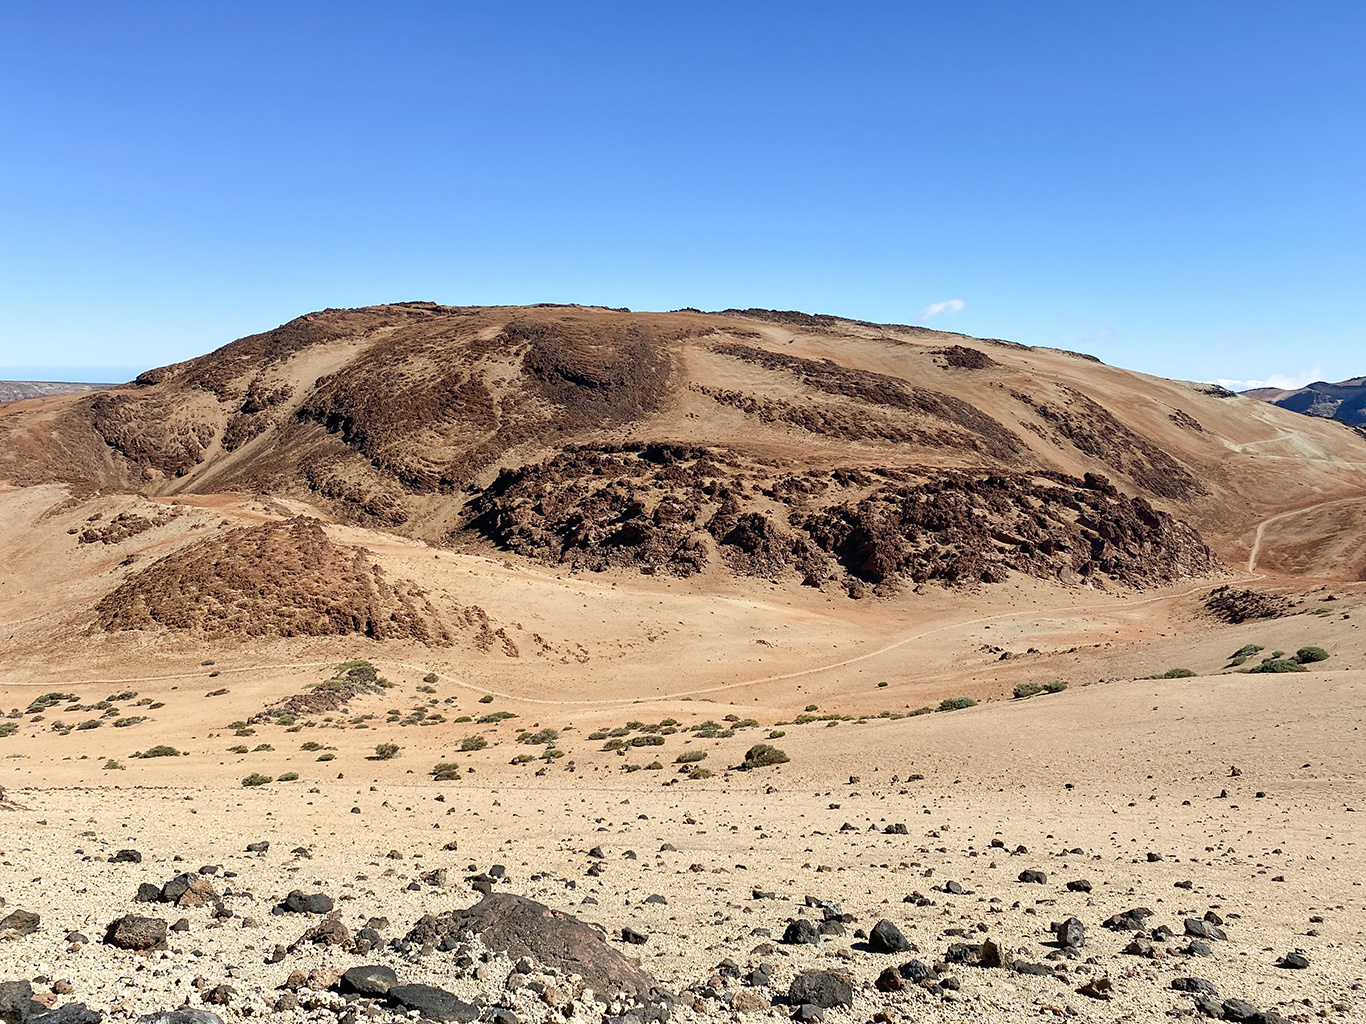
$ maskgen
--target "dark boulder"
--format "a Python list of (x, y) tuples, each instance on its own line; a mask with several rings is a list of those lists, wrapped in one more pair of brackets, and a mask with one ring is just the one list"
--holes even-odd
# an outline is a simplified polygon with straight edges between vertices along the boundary
[(1171, 985), (1172, 990), (1193, 994), (1201, 994), (1217, 998), (1218, 994), (1217, 987), (1211, 982), (1206, 979), (1195, 977), (1179, 977), (1172, 980)]
[(167, 923), (164, 919), (144, 917), (130, 914), (115, 920), (108, 926), (103, 942), (118, 948), (137, 951), (162, 950), (167, 948)]
[(1153, 916), (1153, 912), (1149, 908), (1137, 907), (1113, 915), (1102, 922), (1102, 926), (1109, 930), (1120, 931), (1135, 931), (1142, 930), (1146, 919)]
[(118, 851), (115, 855), (108, 858), (108, 863), (141, 863), (143, 858), (139, 851), (131, 849), (126, 849)]
[(824, 970), (807, 970), (798, 974), (789, 987), (788, 1002), (792, 1005), (812, 1004), (827, 1009), (843, 1006), (852, 1006), (855, 981), (851, 977), (840, 972)]
[(906, 981), (917, 984), (926, 979), (933, 978), (935, 974), (933, 969), (917, 958), (900, 965), (898, 970), (902, 978)]
[(1047, 875), (1044, 871), (1028, 869), (1021, 872), (1018, 876), (1018, 881), (1022, 883), (1037, 884), (1047, 884)]
[(152, 883), (143, 882), (139, 884), (137, 892), (134, 898), (135, 902), (160, 902), (162, 889)]
[(439, 1021), (472, 1022), (480, 1016), (480, 1008), (465, 1002), (451, 993), (437, 987), (421, 984), (396, 985), (389, 990), (387, 997), (390, 1002), (406, 1010), (416, 1010), (425, 1018)]
[(899, 928), (891, 920), (883, 919), (874, 926), (869, 935), (868, 945), (874, 953), (893, 953), (906, 951), (911, 949), (911, 945)]
[(1227, 934), (1218, 925), (1199, 919), (1188, 918), (1183, 921), (1184, 932), (1187, 936), (1200, 939), (1221, 940), (1227, 940)]
[(294, 890), (289, 893), (279, 906), (283, 911), (293, 913), (302, 913), (323, 914), (331, 912), (334, 908), (334, 901), (323, 893), (306, 894), (299, 890)]
[(8, 1024), (22, 1024), (34, 1015), (47, 1009), (44, 1005), (33, 1000), (33, 989), (28, 981), (0, 982), (0, 1020)]
[(77, 1002), (68, 1004), (53, 1010), (36, 1014), (28, 1019), (27, 1024), (102, 1024), (103, 1014), (97, 1011), (89, 1009), (84, 1003)]
[(1092, 891), (1092, 885), (1088, 880), (1082, 879), (1067, 882), (1066, 885), (1067, 890), (1072, 892), (1089, 893)]
[(1075, 917), (1070, 917), (1062, 922), (1052, 924), (1051, 929), (1054, 933), (1059, 944), (1067, 948), (1080, 948), (1085, 945), (1086, 937), (1085, 928), (1081, 921)]
[(796, 918), (788, 924), (780, 941), (785, 944), (791, 944), (795, 945), (806, 944), (818, 945), (820, 938), (820, 933), (816, 925), (810, 920), (803, 918)]
[(384, 996), (398, 984), (395, 972), (389, 967), (382, 965), (366, 965), (352, 968), (346, 971), (338, 981), (338, 989), (343, 993), (353, 993), (365, 996)]
[(521, 896), (491, 893), (469, 909), (450, 911), (439, 916), (425, 915), (410, 931), (405, 940), (416, 946), (439, 943), (450, 935), (457, 939), (467, 931), (480, 935), (488, 950), (507, 953), (514, 959), (525, 956), (565, 974), (576, 973), (598, 994), (646, 997), (656, 983), (648, 974), (609, 946), (598, 931), (572, 916)]

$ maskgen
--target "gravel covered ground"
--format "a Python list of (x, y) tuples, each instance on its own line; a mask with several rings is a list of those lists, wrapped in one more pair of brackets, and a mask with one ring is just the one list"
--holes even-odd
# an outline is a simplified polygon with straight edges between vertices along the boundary
[[(513, 971), (516, 956), (491, 953), (476, 939), (445, 950), (401, 943), (416, 921), (479, 901), (467, 878), (504, 866), (491, 891), (525, 896), (604, 928), (607, 948), (635, 960), (669, 993), (673, 1016), (790, 1015), (789, 986), (803, 970), (833, 971), (852, 978), (852, 1005), (829, 1008), (826, 1020), (1013, 1020), (1040, 1014), (1112, 1021), (1195, 1014), (1194, 995), (1172, 989), (1175, 978), (1205, 978), (1218, 993), (1209, 1008), (1237, 1015), (1236, 999), (1289, 1019), (1362, 1020), (1366, 945), (1361, 716), (1363, 685), (1356, 672), (1296, 677), (1297, 719), (1286, 721), (1277, 691), (1253, 676), (1219, 684), (1241, 688), (1214, 732), (1204, 720), (1208, 680), (1138, 681), (938, 716), (909, 733), (907, 721), (805, 732), (784, 742), (790, 765), (663, 786), (660, 772), (596, 778), (560, 769), (434, 784), (394, 760), (337, 778), (255, 789), (192, 785), (70, 788), (27, 775), (0, 816), (0, 917), (19, 908), (42, 915), (36, 932), (0, 944), (0, 980), (27, 980), (59, 1006), (77, 1000), (116, 1022), (188, 1003), (230, 1020), (270, 1014), (300, 1019), (402, 1014), (401, 1008), (326, 991), (346, 968), (387, 964), (401, 983), (427, 983), (481, 1007), (486, 1020), (501, 1006), (524, 1022), (630, 1013), (630, 1000), (584, 991), (565, 972)], [(292, 890), (328, 895), (351, 943), (369, 922), (381, 941), (363, 954), (344, 945), (292, 944), (326, 915), (271, 912)], [(128, 912), (189, 923), (160, 950), (129, 952), (100, 942), (109, 923)], [(134, 902), (138, 890), (205, 867), (214, 896), (201, 908)], [(907, 950), (875, 953), (864, 938), (884, 918), (905, 936)], [(1153, 911), (1132, 954), (1133, 929), (1107, 930), (1104, 920), (1140, 906)], [(1045, 976), (976, 964), (986, 940), (1002, 960), (1051, 968)], [(1075, 917), (1085, 929), (1084, 946), (1061, 949), (1049, 925)], [(818, 945), (781, 942), (792, 921), (808, 919), (816, 932), (829, 917)], [(1228, 937), (1204, 939), (1210, 956), (1182, 953), (1209, 923)], [(917, 985), (915, 968), (883, 974), (917, 959), (936, 974)], [(1107, 978), (1109, 1000), (1077, 991)], [(109, 862), (120, 850), (138, 850), (141, 862)], [(1275, 966), (1299, 950), (1308, 967)], [(621, 941), (624, 926), (647, 938), (643, 945)]]

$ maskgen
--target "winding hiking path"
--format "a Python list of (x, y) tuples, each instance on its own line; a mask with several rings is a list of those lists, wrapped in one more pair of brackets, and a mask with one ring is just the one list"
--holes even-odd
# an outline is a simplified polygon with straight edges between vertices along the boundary
[(1263, 541), (1264, 533), (1267, 526), (1282, 520), (1309, 513), (1319, 509), (1338, 504), (1364, 501), (1363, 497), (1359, 496), (1331, 500), (1318, 503), (1272, 516), (1260, 522), (1257, 526), (1252, 547), (1247, 560), (1246, 569), (1249, 573), (1255, 572)]

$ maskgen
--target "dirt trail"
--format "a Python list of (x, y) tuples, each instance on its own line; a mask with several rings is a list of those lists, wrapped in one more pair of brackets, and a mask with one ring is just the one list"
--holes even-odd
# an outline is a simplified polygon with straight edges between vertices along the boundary
[(1362, 501), (1361, 496), (1335, 499), (1318, 503), (1272, 516), (1259, 523), (1256, 530), (1252, 547), (1249, 554), (1246, 569), (1250, 573), (1255, 572), (1257, 562), (1260, 552), (1266, 527), (1276, 522), (1315, 511), (1319, 509), (1334, 505)]

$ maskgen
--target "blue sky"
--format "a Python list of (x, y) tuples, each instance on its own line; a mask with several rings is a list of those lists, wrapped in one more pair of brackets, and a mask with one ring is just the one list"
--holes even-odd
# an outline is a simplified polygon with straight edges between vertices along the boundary
[(318, 308), (420, 298), (462, 304), (562, 301), (647, 308), (769, 306), (901, 322), (1091, 351), (1109, 362), (1167, 376), (1238, 381), (1336, 379), (1366, 373), (1366, 6), (1359, 3), (1160, 2), (629, 3), (83, 2), (0, 3), (0, 377), (111, 377), (188, 357)]

